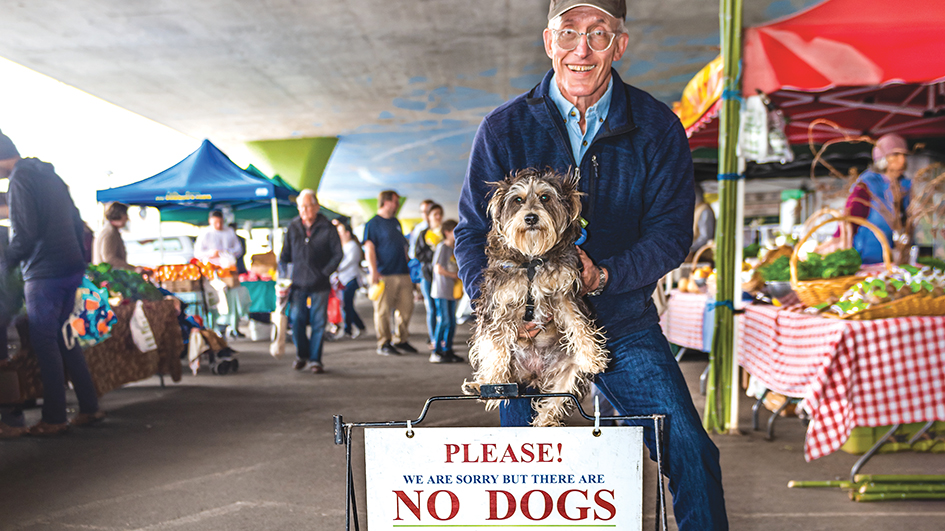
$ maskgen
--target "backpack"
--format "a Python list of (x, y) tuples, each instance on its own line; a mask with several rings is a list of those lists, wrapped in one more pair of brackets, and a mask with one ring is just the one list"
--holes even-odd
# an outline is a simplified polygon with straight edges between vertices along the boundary
[(92, 346), (103, 341), (109, 337), (111, 329), (117, 322), (117, 318), (112, 310), (108, 301), (108, 289), (99, 288), (87, 278), (83, 277), (82, 282), (76, 291), (74, 308), (70, 316), (63, 325), (62, 332), (66, 347), (70, 349), (77, 343), (84, 348)]

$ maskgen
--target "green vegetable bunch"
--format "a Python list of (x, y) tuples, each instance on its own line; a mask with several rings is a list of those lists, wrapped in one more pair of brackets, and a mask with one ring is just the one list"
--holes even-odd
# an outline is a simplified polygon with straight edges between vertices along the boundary
[(931, 267), (938, 270), (945, 271), (945, 261), (932, 257), (925, 256), (923, 257), (919, 257), (917, 261), (919, 264)]
[(164, 296), (155, 286), (148, 282), (139, 274), (132, 271), (120, 269), (114, 269), (108, 264), (90, 265), (86, 273), (89, 279), (97, 286), (101, 288), (107, 288), (111, 293), (120, 294), (124, 299), (152, 301), (161, 300)]
[[(858, 271), (862, 263), (859, 253), (853, 249), (846, 249), (834, 252), (824, 257), (817, 253), (809, 253), (807, 260), (798, 263), (798, 280), (804, 280), (830, 278), (834, 278), (851, 275)], [(790, 258), (786, 256), (781, 256), (773, 262), (758, 269), (766, 282), (785, 281), (790, 281)]]

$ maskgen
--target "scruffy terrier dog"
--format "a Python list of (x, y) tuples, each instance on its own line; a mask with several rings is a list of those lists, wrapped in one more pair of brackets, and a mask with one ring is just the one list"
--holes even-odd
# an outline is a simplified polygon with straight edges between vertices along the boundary
[[(469, 355), (474, 371), (474, 382), (464, 382), (463, 389), (467, 394), (478, 394), (479, 385), (515, 382), (537, 387), (542, 393), (573, 393), (579, 396), (586, 390), (592, 377), (605, 369), (607, 361), (603, 335), (587, 316), (587, 308), (579, 294), (581, 283), (580, 261), (575, 244), (581, 232), (580, 218), (581, 204), (576, 178), (546, 171), (525, 168), (494, 184), (496, 190), (488, 205), (488, 212), (493, 221), (485, 251), (488, 261), (481, 284), (481, 295), (476, 301), (477, 319)], [(537, 413), (532, 426), (558, 426), (571, 405), (565, 398), (543, 398), (532, 405)], [(519, 330), (529, 321), (544, 328), (533, 338), (519, 337)], [(486, 407), (491, 410), (498, 406), (498, 401), (489, 401)]]

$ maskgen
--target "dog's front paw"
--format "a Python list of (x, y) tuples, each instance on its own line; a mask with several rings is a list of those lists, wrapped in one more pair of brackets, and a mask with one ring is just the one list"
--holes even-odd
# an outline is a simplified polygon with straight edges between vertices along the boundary
[(462, 392), (467, 395), (480, 395), (480, 382), (472, 382), (464, 380), (462, 387)]

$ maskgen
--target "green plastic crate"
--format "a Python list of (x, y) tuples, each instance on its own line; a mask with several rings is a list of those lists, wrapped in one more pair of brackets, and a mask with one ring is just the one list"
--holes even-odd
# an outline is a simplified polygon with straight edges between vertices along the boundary
[[(890, 440), (879, 449), (878, 453), (889, 453), (905, 451), (913, 451), (939, 453), (945, 453), (945, 421), (936, 421), (926, 433), (931, 439), (924, 437), (910, 446), (908, 442), (926, 423), (924, 422), (905, 424), (900, 427)], [(848, 454), (861, 455), (867, 452), (881, 437), (887, 433), (891, 426), (882, 426), (880, 427), (857, 427), (852, 430), (850, 436), (840, 449)]]

